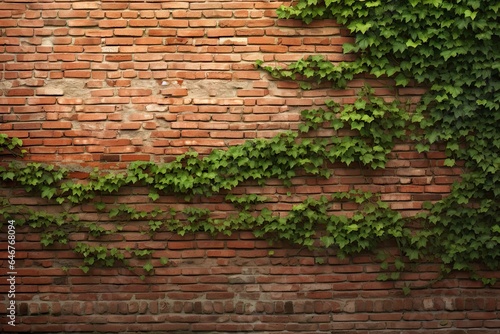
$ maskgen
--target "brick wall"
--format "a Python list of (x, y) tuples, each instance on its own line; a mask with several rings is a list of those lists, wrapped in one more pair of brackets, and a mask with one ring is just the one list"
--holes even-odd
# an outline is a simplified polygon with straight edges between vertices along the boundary
[[(307, 27), (295, 21), (276, 19), (275, 10), (281, 3), (273, 1), (239, 2), (212, 1), (206, 2), (163, 1), (139, 2), (130, 1), (110, 2), (106, 1), (72, 2), (49, 1), (45, 2), (5, 2), (0, 5), (0, 62), (2, 77), (0, 103), (0, 131), (21, 138), (29, 151), (31, 161), (58, 162), (77, 162), (85, 166), (102, 166), (102, 162), (125, 163), (134, 160), (162, 161), (169, 155), (176, 155), (190, 148), (203, 152), (236, 144), (250, 138), (272, 136), (284, 130), (297, 128), (300, 109), (323, 105), (326, 98), (348, 103), (364, 81), (356, 80), (345, 90), (324, 89), (301, 92), (294, 83), (272, 81), (254, 66), (256, 60), (261, 59), (276, 64), (297, 60), (309, 54), (323, 54), (333, 61), (350, 60), (342, 52), (342, 44), (351, 40), (343, 28), (331, 21), (320, 22)], [(395, 92), (382, 81), (371, 80), (370, 84), (378, 89), (380, 95), (393, 96)], [(400, 91), (403, 96), (421, 93), (413, 88)]]
[[(500, 322), (498, 314), (500, 307), (498, 288), (482, 288), (480, 283), (467, 280), (467, 276), (455, 273), (448, 278), (421, 290), (415, 289), (406, 297), (401, 290), (403, 284), (410, 284), (415, 287), (427, 285), (438, 276), (439, 264), (422, 263), (414, 272), (405, 273), (399, 282), (381, 282), (376, 279), (381, 270), (370, 254), (362, 254), (351, 259), (339, 260), (332, 251), (325, 255), (282, 245), (269, 246), (266, 241), (255, 239), (250, 232), (237, 233), (230, 237), (215, 238), (202, 234), (180, 238), (166, 233), (158, 234), (154, 240), (150, 240), (131, 227), (123, 234), (122, 244), (148, 243), (148, 247), (155, 250), (155, 263), (161, 255), (170, 258), (169, 265), (157, 268), (154, 275), (143, 280), (127, 269), (94, 269), (87, 275), (76, 269), (63, 270), (62, 266), (69, 266), (78, 262), (73, 253), (64, 249), (42, 250), (34, 235), (18, 232), (17, 271), (17, 324), (15, 328), (6, 325), (5, 306), (1, 310), (1, 327), (4, 332), (64, 333), (75, 332), (176, 332), (191, 333), (201, 332), (224, 333), (234, 332), (277, 333), (455, 333), (498, 333)], [(390, 244), (385, 249), (390, 252), (396, 251)], [(325, 259), (323, 264), (317, 264), (317, 258)]]
[[(376, 89), (376, 94), (390, 100), (397, 96), (417, 100), (423, 89), (416, 88), (394, 89), (390, 81), (365, 77), (352, 81), (346, 90), (324, 88), (308, 91), (299, 90), (296, 83), (276, 81), (254, 67), (255, 60), (261, 59), (272, 64), (284, 64), (311, 54), (323, 54), (334, 62), (351, 59), (342, 53), (342, 44), (352, 40), (345, 29), (332, 21), (320, 21), (307, 26), (292, 20), (277, 20), (275, 10), (281, 3), (274, 1), (94, 1), (18, 1), (0, 1), (0, 132), (23, 139), (28, 154), (24, 160), (68, 165), (77, 170), (88, 171), (91, 167), (120, 168), (135, 160), (163, 162), (190, 149), (205, 153), (256, 138), (269, 138), (285, 130), (296, 130), (301, 109), (322, 106), (328, 98), (344, 103), (352, 102), (359, 88), (367, 83)], [(133, 269), (94, 269), (87, 275), (75, 267), (82, 261), (65, 246), (42, 249), (39, 235), (22, 228), (17, 230), (17, 327), (8, 326), (6, 315), (7, 296), (2, 294), (0, 326), (3, 332), (169, 332), (345, 332), (410, 333), (414, 332), (495, 333), (500, 329), (499, 285), (488, 289), (458, 273), (425, 289), (414, 289), (408, 297), (401, 292), (402, 285), (423, 286), (437, 277), (438, 263), (423, 263), (396, 282), (377, 282), (380, 266), (369, 253), (340, 261), (332, 251), (315, 253), (285, 245), (271, 245), (247, 232), (213, 238), (203, 234), (180, 237), (161, 232), (152, 237), (141, 232), (145, 222), (126, 222), (122, 236), (99, 239), (99, 243), (154, 249), (153, 260), (158, 265), (161, 257), (168, 257), (170, 262), (142, 281), (136, 273), (142, 263), (131, 262)], [(264, 193), (272, 199), (269, 209), (284, 212), (308, 197), (355, 189), (381, 193), (382, 199), (406, 216), (416, 214), (425, 200), (440, 200), (462, 171), (442, 166), (446, 155), (437, 149), (419, 155), (409, 143), (396, 144), (386, 169), (377, 171), (337, 165), (329, 180), (305, 176), (294, 178), (291, 189), (272, 179), (263, 187), (249, 183), (234, 190), (239, 194)], [(3, 185), (0, 194), (14, 204), (23, 204), (42, 209), (57, 210), (47, 202), (33, 198), (21, 190)], [(104, 200), (110, 203), (124, 203), (144, 208), (152, 206), (143, 188), (125, 190)], [(222, 204), (222, 197), (198, 199), (199, 205), (223, 216), (233, 213), (234, 207)], [(107, 220), (88, 204), (71, 209), (87, 222)], [(165, 195), (157, 203), (179, 208), (190, 204)], [(354, 209), (344, 202), (331, 209), (344, 212)], [(72, 235), (72, 245), (86, 236), (78, 233)], [(4, 255), (0, 260), (2, 274), (7, 265)], [(395, 252), (394, 245), (387, 244), (386, 251)], [(0, 287), (6, 291), (7, 283), (3, 278)]]

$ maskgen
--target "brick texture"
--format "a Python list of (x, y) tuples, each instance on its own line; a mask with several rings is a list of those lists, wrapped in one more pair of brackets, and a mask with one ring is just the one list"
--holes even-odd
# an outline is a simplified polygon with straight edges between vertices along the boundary
[[(279, 66), (318, 52), (335, 62), (352, 60), (352, 56), (342, 54), (342, 44), (352, 41), (343, 28), (329, 19), (306, 26), (297, 21), (276, 19), (280, 1), (62, 1), (17, 1), (0, 2), (0, 132), (21, 138), (28, 152), (25, 161), (76, 165), (80, 171), (71, 175), (82, 180), (93, 167), (119, 169), (136, 160), (164, 162), (192, 148), (203, 154), (254, 138), (268, 138), (286, 130), (297, 130), (302, 109), (322, 107), (327, 99), (349, 103), (365, 83), (372, 85), (379, 96), (392, 100), (396, 95), (416, 102), (425, 90), (411, 87), (395, 91), (390, 80), (365, 77), (354, 80), (344, 91), (326, 87), (310, 91), (300, 91), (296, 83), (274, 80), (253, 66), (258, 58)], [(7, 326), (7, 293), (0, 296), (0, 324), (2, 332), (64, 333), (69, 332), (138, 332), (373, 333), (497, 333), (500, 329), (499, 285), (486, 289), (456, 273), (428, 288), (403, 295), (401, 287), (405, 281), (419, 287), (435, 279), (439, 264), (423, 263), (414, 271), (403, 274), (402, 282), (381, 282), (376, 279), (381, 270), (369, 253), (340, 261), (334, 253), (318, 254), (284, 245), (271, 245), (247, 232), (213, 238), (203, 234), (180, 237), (161, 232), (152, 237), (141, 232), (146, 222), (128, 222), (120, 240), (101, 240), (103, 244), (117, 242), (121, 248), (147, 247), (154, 250), (153, 263), (157, 265), (156, 274), (141, 280), (137, 274), (143, 264), (131, 261), (132, 271), (118, 268), (94, 269), (87, 275), (75, 268), (81, 261), (66, 247), (41, 248), (38, 234), (17, 230), (17, 327)], [(275, 199), (269, 208), (277, 212), (286, 211), (307, 197), (357, 189), (381, 193), (382, 199), (405, 216), (415, 215), (426, 201), (441, 200), (462, 170), (444, 167), (445, 154), (437, 147), (427, 154), (417, 154), (413, 146), (402, 142), (395, 147), (385, 170), (374, 171), (337, 165), (328, 180), (305, 176), (294, 178), (292, 190), (271, 179), (264, 188), (250, 183), (238, 190), (242, 193), (264, 193)], [(106, 198), (109, 203), (125, 203), (135, 206), (151, 206), (144, 189), (138, 188)], [(46, 203), (24, 194), (21, 189), (0, 189), (11, 203), (46, 208)], [(233, 210), (216, 197), (200, 201), (200, 206), (228, 216)], [(81, 207), (81, 221), (107, 220), (91, 207)], [(161, 199), (162, 204), (181, 208), (187, 204), (174, 197)], [(0, 268), (7, 268), (6, 249), (2, 248)], [(344, 202), (334, 210), (348, 211), (355, 209)], [(170, 258), (169, 265), (160, 266), (160, 257)], [(3, 278), (0, 285), (3, 293), (9, 288)], [(395, 251), (393, 245), (387, 244), (387, 252)], [(1, 154), (2, 162), (10, 158)], [(80, 240), (75, 234), (73, 244)]]
[[(280, 244), (270, 246), (266, 241), (257, 239), (248, 231), (214, 238), (202, 233), (180, 237), (164, 233), (151, 240), (143, 235), (137, 225), (127, 222), (127, 232), (123, 232), (120, 247), (145, 244), (154, 251), (152, 262), (157, 268), (154, 275), (148, 276), (143, 280), (138, 276), (140, 264), (131, 261), (132, 270), (114, 268), (92, 269), (88, 275), (75, 267), (80, 261), (66, 246), (42, 250), (37, 237), (25, 229), (17, 231), (16, 255), (17, 277), (17, 323), (15, 328), (6, 324), (6, 303), (2, 303), (0, 328), (5, 332), (31, 332), (44, 333), (67, 332), (202, 332), (225, 333), (233, 332), (370, 333), (409, 333), (426, 332), (463, 333), (496, 333), (500, 329), (498, 287), (483, 288), (476, 282), (468, 280), (464, 274), (456, 273), (422, 290), (415, 289), (406, 297), (401, 290), (402, 285), (423, 286), (430, 283), (438, 275), (439, 265), (422, 263), (412, 272), (403, 273), (400, 282), (379, 282), (377, 277), (382, 271), (371, 254), (362, 254), (340, 261), (333, 252), (313, 252)], [(169, 263), (163, 267), (159, 262), (161, 257), (169, 257)], [(389, 243), (385, 250), (390, 253), (398, 253)], [(0, 286), (2, 290), (7, 290), (5, 279)], [(3, 301), (7, 301), (7, 294), (2, 294)], [(317, 264), (317, 258), (323, 259), (322, 264)], [(0, 264), (5, 267), (7, 261), (1, 260)], [(493, 276), (499, 277), (498, 273), (488, 273)], [(71, 268), (64, 272), (63, 267)]]
[[(221, 140), (227, 146), (234, 143), (233, 139), (269, 137), (288, 129), (296, 129), (301, 107), (322, 106), (329, 90), (323, 89), (316, 92), (318, 99), (302, 96), (303, 92), (283, 86), (255, 68), (254, 62), (258, 59), (279, 63), (297, 60), (309, 54), (321, 53), (337, 61), (351, 59), (342, 53), (341, 44), (351, 40), (343, 36), (340, 26), (329, 20), (307, 27), (295, 21), (277, 20), (275, 10), (281, 2), (260, 2), (228, 3), (224, 1), (206, 2), (124, 2), (112, 3), (105, 1), (75, 2), (44, 1), (33, 3), (4, 3), (0, 17), (0, 58), (2, 86), (0, 92), (2, 131), (10, 135), (18, 135), (27, 142), (31, 161), (51, 161), (37, 146), (52, 138), (46, 129), (62, 130), (62, 137), (71, 137), (73, 141), (93, 139), (78, 152), (67, 150), (67, 144), (53, 145), (52, 162), (77, 162), (87, 167), (100, 166), (101, 156), (95, 152), (107, 149), (98, 135), (105, 130), (113, 131), (115, 139), (136, 137), (142, 139), (140, 144), (129, 145), (129, 152), (115, 152), (116, 167), (123, 167), (133, 155), (153, 161), (165, 161), (172, 154), (171, 149), (176, 143), (171, 138), (160, 142), (155, 139), (155, 131), (180, 131), (178, 138), (188, 138), (190, 148), (205, 153), (213, 147), (213, 139)], [(44, 126), (21, 134), (15, 131), (27, 122), (21, 117), (28, 115), (44, 120)], [(182, 119), (205, 112), (210, 117), (188, 122)], [(335, 95), (338, 99), (352, 97), (354, 90), (348, 89)], [(91, 131), (83, 137), (73, 135), (81, 129)], [(252, 115), (259, 115), (261, 127), (256, 127)], [(403, 95), (410, 96), (422, 93), (406, 89)], [(140, 112), (144, 118), (135, 117)]]

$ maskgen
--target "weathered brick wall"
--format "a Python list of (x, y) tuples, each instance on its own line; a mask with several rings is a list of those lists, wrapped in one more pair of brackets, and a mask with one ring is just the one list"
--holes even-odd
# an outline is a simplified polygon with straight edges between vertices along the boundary
[[(148, 276), (143, 282), (137, 275), (126, 269), (93, 269), (90, 274), (84, 274), (78, 269), (63, 270), (61, 266), (70, 266), (78, 261), (71, 251), (59, 249), (42, 250), (32, 234), (18, 234), (22, 241), (18, 241), (17, 324), (15, 328), (7, 325), (2, 305), (1, 327), (6, 332), (64, 333), (73, 332), (192, 332), (319, 333), (471, 333), (497, 333), (500, 327), (498, 288), (482, 288), (479, 283), (470, 281), (463, 275), (455, 274), (422, 290), (414, 289), (408, 297), (400, 289), (405, 282), (417, 287), (428, 284), (438, 276), (439, 264), (422, 264), (413, 272), (403, 274), (400, 282), (381, 282), (376, 280), (381, 268), (368, 253), (350, 259), (340, 260), (332, 252), (327, 255), (281, 245), (270, 247), (266, 241), (255, 239), (251, 233), (241, 232), (229, 237), (215, 238), (202, 234), (180, 238), (166, 233), (158, 234), (153, 241), (129, 227), (129, 232), (123, 233), (123, 244), (148, 243), (148, 247), (155, 249), (155, 262), (161, 255), (170, 258), (170, 265), (158, 268), (153, 276)], [(324, 264), (316, 264), (318, 257), (324, 258)], [(387, 251), (397, 251), (388, 244)]]
[[(0, 132), (21, 138), (28, 152), (25, 160), (67, 165), (85, 172), (91, 167), (120, 168), (135, 160), (163, 162), (190, 149), (203, 153), (241, 143), (252, 138), (269, 138), (285, 130), (297, 129), (302, 109), (321, 106), (329, 99), (348, 104), (366, 82), (376, 89), (376, 94), (392, 100), (395, 96), (417, 100), (423, 89), (412, 88), (394, 89), (390, 81), (358, 77), (343, 91), (327, 87), (301, 92), (296, 83), (276, 81), (253, 66), (258, 58), (278, 65), (320, 52), (333, 61), (350, 60), (342, 51), (342, 44), (351, 40), (346, 30), (332, 21), (322, 21), (306, 26), (297, 21), (276, 19), (275, 9), (282, 3), (275, 1), (76, 1), (0, 1)], [(159, 232), (152, 237), (142, 232), (144, 222), (126, 222), (122, 236), (98, 240), (102, 243), (112, 242), (123, 247), (153, 248), (153, 261), (158, 265), (160, 257), (169, 257), (170, 263), (142, 281), (133, 269), (93, 269), (88, 275), (75, 268), (82, 261), (67, 247), (41, 248), (39, 235), (24, 229), (17, 229), (17, 327), (8, 326), (5, 315), (8, 298), (2, 294), (0, 325), (3, 332), (167, 332), (351, 332), (410, 333), (414, 332), (495, 333), (500, 329), (499, 285), (487, 289), (457, 273), (425, 289), (414, 289), (408, 297), (402, 293), (401, 285), (423, 286), (437, 277), (439, 264), (425, 262), (396, 282), (378, 282), (380, 266), (369, 253), (340, 261), (333, 252), (315, 253), (285, 245), (271, 245), (247, 232), (213, 238), (203, 234), (181, 237)], [(248, 183), (233, 191), (244, 194), (262, 193), (272, 198), (269, 210), (286, 212), (307, 197), (357, 189), (381, 193), (381, 198), (405, 216), (418, 212), (425, 200), (438, 200), (445, 196), (461, 170), (443, 167), (444, 153), (438, 150), (419, 155), (409, 143), (396, 144), (385, 170), (372, 170), (336, 165), (331, 179), (304, 176), (293, 179), (291, 189), (272, 179), (263, 187)], [(144, 189), (136, 188), (102, 199), (108, 203), (126, 203), (143, 209), (153, 207)], [(0, 193), (12, 203), (52, 210), (48, 203), (4, 185)], [(235, 210), (222, 202), (222, 195), (198, 200), (199, 205), (226, 216)], [(74, 208), (84, 221), (107, 221), (91, 204)], [(188, 204), (174, 197), (163, 196), (156, 204), (180, 208)], [(3, 227), (0, 265), (3, 274), (7, 266)], [(354, 210), (348, 203), (337, 204), (332, 211)], [(85, 234), (73, 234), (71, 244), (83, 239)], [(3, 277), (0, 286), (6, 292), (8, 285)], [(389, 243), (386, 251), (396, 251)], [(132, 261), (131, 266), (143, 266)]]
[[(84, 166), (102, 166), (102, 162), (128, 162), (134, 160), (163, 160), (166, 155), (178, 154), (192, 148), (201, 152), (236, 144), (250, 138), (272, 136), (283, 130), (296, 128), (300, 109), (321, 105), (329, 98), (348, 103), (364, 81), (356, 80), (345, 90), (324, 89), (301, 92), (294, 83), (272, 81), (254, 66), (256, 59), (280, 63), (296, 60), (310, 54), (323, 54), (333, 61), (349, 60), (342, 52), (342, 44), (351, 40), (344, 29), (331, 21), (318, 22), (308, 27), (294, 21), (276, 19), (275, 8), (281, 3), (273, 1), (237, 2), (213, 1), (208, 2), (168, 1), (137, 2), (133, 1), (110, 2), (106, 1), (74, 2), (49, 1), (45, 2), (5, 2), (1, 4), (0, 36), (2, 77), (0, 103), (1, 131), (22, 138), (29, 149), (31, 161), (81, 162)], [(378, 89), (380, 95), (393, 96), (395, 92), (386, 88), (387, 83), (373, 80), (369, 83)], [(421, 93), (414, 89), (402, 89), (399, 93), (405, 95)]]

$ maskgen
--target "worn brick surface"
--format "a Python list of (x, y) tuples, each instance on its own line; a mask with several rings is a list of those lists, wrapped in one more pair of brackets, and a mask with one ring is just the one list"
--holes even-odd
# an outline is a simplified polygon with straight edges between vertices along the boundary
[[(338, 46), (351, 39), (342, 36), (339, 25), (332, 21), (319, 22), (308, 28), (296, 21), (277, 20), (275, 10), (281, 2), (246, 2), (242, 3), (212, 2), (111, 2), (101, 1), (75, 2), (46, 1), (33, 3), (5, 3), (0, 16), (1, 37), (0, 61), (2, 80), (0, 103), (4, 107), (2, 120), (6, 134), (17, 135), (14, 131), (23, 120), (18, 116), (27, 113), (49, 122), (47, 113), (52, 109), (51, 123), (38, 130), (34, 128), (22, 137), (29, 143), (31, 138), (44, 138), (39, 132), (49, 127), (64, 129), (63, 137), (79, 138), (73, 134), (82, 128), (82, 122), (92, 122), (94, 131), (85, 138), (98, 136), (98, 129), (116, 130), (114, 138), (137, 136), (143, 139), (142, 144), (131, 153), (154, 162), (168, 159), (172, 143), (166, 140), (161, 147), (154, 137), (153, 131), (159, 128), (163, 131), (180, 130), (179, 138), (189, 138), (192, 149), (205, 152), (214, 146), (210, 137), (223, 139), (224, 146), (232, 144), (234, 138), (270, 137), (278, 133), (267, 129), (296, 129), (301, 107), (322, 105), (330, 90), (317, 91), (319, 99), (306, 98), (297, 90), (282, 86), (254, 67), (255, 60), (262, 59), (271, 62), (293, 61), (317, 51), (338, 60), (350, 60), (339, 48), (322, 50), (318, 48)], [(102, 158), (94, 152), (100, 145), (96, 143), (83, 146), (83, 152), (71, 152), (54, 144), (53, 162), (68, 159), (86, 166), (98, 166)], [(246, 117), (207, 118), (196, 128), (204, 131), (193, 131), (192, 125), (182, 122), (183, 117), (205, 113), (231, 116), (242, 111)], [(32, 141), (28, 148), (31, 161), (51, 161)], [(133, 158), (127, 152), (114, 152), (118, 166), (122, 167)], [(113, 124), (117, 121), (131, 120), (137, 112), (149, 114), (135, 123)], [(404, 89), (403, 96), (421, 95), (420, 90)], [(335, 95), (339, 98), (351, 96), (356, 92), (348, 89)], [(284, 116), (278, 128), (270, 116)], [(252, 114), (262, 116), (260, 127), (256, 127)], [(113, 111), (121, 116), (105, 116)], [(162, 120), (167, 116), (174, 116), (166, 123)], [(245, 105), (244, 109), (229, 107)]]
[[(302, 109), (323, 106), (327, 99), (350, 104), (365, 82), (375, 88), (376, 94), (389, 100), (397, 96), (415, 102), (426, 91), (418, 87), (401, 88), (396, 92), (390, 80), (357, 77), (344, 91), (325, 87), (310, 91), (299, 91), (297, 83), (276, 81), (253, 66), (258, 58), (278, 66), (319, 52), (335, 63), (353, 59), (342, 52), (342, 44), (353, 41), (335, 21), (325, 20), (307, 26), (295, 20), (278, 20), (275, 11), (280, 1), (104, 1), (0, 1), (0, 132), (21, 138), (28, 153), (24, 160), (78, 166), (72, 177), (84, 180), (93, 167), (121, 169), (134, 160), (166, 162), (191, 148), (203, 154), (254, 138), (268, 138), (286, 130), (297, 130)], [(401, 292), (403, 282), (421, 287), (436, 278), (439, 264), (422, 264), (412, 272), (404, 273), (402, 282), (377, 282), (380, 267), (369, 253), (347, 259), (338, 259), (334, 253), (318, 254), (284, 245), (271, 245), (247, 232), (213, 238), (204, 234), (179, 237), (164, 232), (151, 236), (141, 233), (148, 222), (128, 222), (121, 236), (101, 240), (125, 248), (147, 247), (152, 250), (156, 273), (141, 280), (136, 272), (143, 264), (132, 259), (132, 271), (118, 268), (94, 269), (87, 275), (77, 268), (81, 261), (66, 247), (41, 248), (39, 234), (17, 230), (17, 327), (6, 325), (7, 294), (0, 296), (0, 324), (2, 332), (62, 333), (73, 332), (134, 332), (379, 333), (497, 333), (500, 329), (499, 285), (487, 289), (457, 273), (427, 288), (414, 290), (408, 297)], [(426, 154), (417, 154), (412, 145), (401, 143), (394, 148), (386, 169), (373, 171), (337, 164), (328, 180), (304, 176), (294, 178), (292, 190), (271, 179), (264, 188), (250, 183), (236, 190), (240, 193), (262, 193), (274, 199), (267, 207), (276, 212), (285, 212), (308, 197), (354, 189), (381, 193), (381, 198), (407, 217), (421, 210), (423, 202), (442, 199), (463, 171), (442, 166), (446, 156), (438, 146)], [(103, 198), (108, 203), (126, 203), (145, 210), (154, 208), (144, 189), (136, 188)], [(9, 202), (47, 209), (46, 201), (28, 196), (21, 189), (0, 189)], [(202, 200), (198, 205), (227, 216), (235, 209), (216, 197)], [(83, 222), (107, 221), (90, 205), (80, 208)], [(162, 196), (158, 203), (180, 209), (187, 204), (175, 197)], [(340, 202), (332, 210), (347, 212), (357, 207)], [(0, 250), (2, 274), (7, 265), (5, 248)], [(72, 244), (85, 239), (84, 233), (73, 235)], [(169, 266), (160, 266), (160, 257), (169, 257)], [(0, 290), (7, 291), (7, 280), (1, 279)], [(318, 136), (331, 136), (331, 131), (318, 131)], [(387, 252), (395, 252), (393, 245), (387, 244)]]
[[(483, 288), (476, 282), (468, 280), (465, 275), (457, 273), (425, 289), (415, 289), (406, 297), (401, 290), (402, 284), (408, 283), (418, 287), (428, 284), (438, 275), (439, 265), (421, 264), (416, 270), (402, 274), (402, 282), (381, 282), (376, 279), (381, 270), (371, 254), (361, 254), (350, 259), (337, 260), (334, 252), (313, 252), (281, 244), (272, 246), (248, 232), (235, 233), (230, 237), (221, 236), (214, 239), (202, 233), (179, 238), (172, 235), (157, 235), (153, 241), (139, 233), (137, 222), (122, 232), (123, 240), (119, 247), (146, 246), (155, 250), (152, 261), (157, 267), (155, 274), (142, 280), (134, 271), (116, 268), (94, 269), (87, 275), (71, 265), (78, 265), (79, 258), (65, 247), (42, 250), (37, 237), (24, 229), (19, 229), (17, 235), (17, 326), (9, 328), (3, 315), (0, 325), (4, 332), (149, 332), (172, 332), (176, 331), (225, 333), (232, 332), (310, 332), (329, 333), (339, 331), (392, 333), (396, 331), (408, 333), (434, 331), (449, 333), (495, 333), (499, 328), (498, 286)], [(169, 257), (169, 264), (164, 266), (159, 264), (160, 257)], [(388, 253), (398, 253), (392, 245), (386, 244)], [(327, 260), (322, 265), (314, 264), (319, 256)], [(132, 196), (135, 202), (148, 201), (141, 196)], [(4, 290), (8, 287), (3, 281), (0, 287)], [(5, 302), (0, 310), (5, 315)]]

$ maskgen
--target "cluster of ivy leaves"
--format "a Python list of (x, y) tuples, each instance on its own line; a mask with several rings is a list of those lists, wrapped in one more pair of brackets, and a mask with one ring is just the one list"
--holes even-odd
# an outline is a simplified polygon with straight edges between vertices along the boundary
[(0, 154), (2, 154), (9, 153), (18, 156), (19, 156), (23, 155), (26, 151), (21, 149), (22, 145), (22, 140), (16, 137), (10, 138), (8, 135), (0, 133)]
[(313, 56), (290, 65), (287, 69), (265, 68), (277, 77), (317, 82), (330, 82), (339, 87), (345, 86), (345, 81), (360, 73), (369, 73), (377, 77), (383, 76), (393, 78), (399, 87), (413, 83), (424, 85), (430, 89), (423, 99), (423, 103), (413, 116), (425, 133), (425, 142), (417, 142), (417, 149), (424, 152), (432, 143), (445, 143), (447, 156), (446, 165), (453, 166), (457, 160), (463, 161), (466, 172), (447, 198), (427, 207), (429, 212), (424, 218), (424, 231), (413, 238), (412, 242), (420, 251), (438, 255), (441, 260), (455, 269), (470, 269), (474, 262), (481, 262), (493, 269), (498, 269), (500, 264), (500, 200), (500, 134), (500, 55), (497, 48), (500, 38), (499, 2), (494, 0), (425, 0), (391, 1), (375, 0), (367, 1), (345, 0), (299, 0), (289, 7), (283, 6), (278, 11), (279, 17), (299, 19), (307, 23), (319, 19), (332, 18), (344, 25), (354, 34), (355, 43), (343, 46), (346, 53), (356, 53), (359, 57), (351, 63), (332, 64), (320, 56)]

